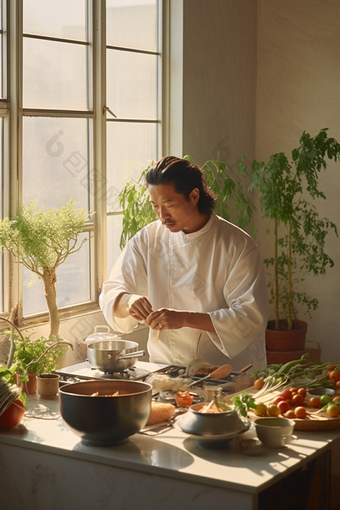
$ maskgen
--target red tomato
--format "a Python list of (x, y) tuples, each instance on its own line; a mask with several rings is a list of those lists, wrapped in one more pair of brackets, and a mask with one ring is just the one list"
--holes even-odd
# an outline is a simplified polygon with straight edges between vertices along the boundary
[(175, 395), (175, 400), (177, 405), (180, 406), (191, 406), (192, 402), (193, 404), (194, 397), (193, 395), (189, 395), (191, 394), (187, 391), (182, 391), (184, 392), (178, 391)]
[(26, 410), (25, 406), (19, 398), (15, 398), (7, 408), (0, 416), (0, 428), (7, 429), (13, 427), (19, 423), (22, 419)]
[(305, 397), (307, 392), (305, 388), (299, 388), (297, 391), (297, 393), (303, 395), (301, 396)]
[(290, 389), (286, 389), (282, 391), (280, 395), (284, 400), (288, 400), (287, 401), (292, 399), (292, 391)]
[(314, 408), (319, 408), (321, 407), (320, 398), (318, 397), (311, 397), (309, 401), (309, 405)]
[(283, 400), (277, 404), (277, 405), (282, 415), (287, 412), (287, 411), (291, 409), (289, 403), (287, 401)]
[(329, 379), (334, 383), (336, 383), (340, 381), (340, 371), (338, 370), (334, 370), (328, 373), (328, 375)]
[(293, 404), (297, 406), (302, 406), (304, 401), (304, 397), (301, 394), (297, 393), (293, 396), (292, 400)]
[(296, 418), (303, 419), (305, 418), (307, 413), (306, 414), (306, 410), (303, 406), (299, 406), (295, 408), (294, 413)]
[(282, 401), (284, 401), (283, 397), (279, 396), (277, 397), (273, 400), (273, 404), (277, 406), (278, 406), (278, 403)]

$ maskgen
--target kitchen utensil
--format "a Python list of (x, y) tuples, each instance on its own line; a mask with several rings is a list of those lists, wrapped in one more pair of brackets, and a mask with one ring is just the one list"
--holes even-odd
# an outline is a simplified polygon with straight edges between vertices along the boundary
[(99, 341), (88, 345), (87, 347), (88, 361), (93, 367), (105, 372), (113, 373), (122, 371), (135, 365), (139, 356), (143, 356), (146, 352), (142, 350), (138, 351), (137, 349), (139, 345), (137, 342), (121, 340), (113, 340), (111, 341)]
[(215, 370), (206, 376), (204, 376), (204, 377), (194, 381), (186, 387), (190, 387), (203, 381), (209, 379), (219, 379), (227, 377), (232, 371), (232, 367), (233, 366), (226, 364), (219, 367)]
[[(91, 446), (111, 446), (123, 443), (132, 435), (140, 431), (146, 424), (150, 416), (151, 408), (152, 386), (146, 382), (119, 380), (92, 380), (75, 383), (66, 384), (59, 389), (59, 396), (60, 412), (63, 419), (70, 430), (80, 438), (82, 443)], [(98, 391), (100, 396), (91, 396)], [(112, 396), (118, 391), (118, 396)]]
[(238, 371), (239, 373), (243, 373), (250, 369), (250, 367), (251, 369), (253, 365), (251, 364), (249, 364), (247, 365)]

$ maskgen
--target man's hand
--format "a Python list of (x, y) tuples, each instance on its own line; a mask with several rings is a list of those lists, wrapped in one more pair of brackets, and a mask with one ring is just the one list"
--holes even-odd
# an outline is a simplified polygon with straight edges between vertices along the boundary
[(128, 299), (127, 307), (130, 315), (135, 319), (140, 322), (144, 322), (151, 313), (153, 312), (151, 303), (149, 301), (145, 296), (135, 295), (130, 295)]

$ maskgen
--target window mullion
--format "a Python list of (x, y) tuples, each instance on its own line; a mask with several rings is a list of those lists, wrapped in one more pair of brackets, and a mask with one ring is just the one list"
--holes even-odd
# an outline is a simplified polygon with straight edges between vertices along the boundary
[[(23, 4), (22, 0), (14, 0), (8, 2), (8, 64), (9, 86), (10, 110), (9, 135), (10, 143), (9, 170), (10, 174), (9, 185), (9, 201), (7, 213), (13, 216), (17, 214), (20, 208), (22, 200), (22, 68), (23, 42), (22, 38), (23, 28)], [(11, 309), (18, 304), (18, 321), (21, 322), (22, 318), (22, 265), (14, 262), (13, 257), (9, 257), (9, 269), (8, 273), (11, 281), (9, 296), (9, 308)]]

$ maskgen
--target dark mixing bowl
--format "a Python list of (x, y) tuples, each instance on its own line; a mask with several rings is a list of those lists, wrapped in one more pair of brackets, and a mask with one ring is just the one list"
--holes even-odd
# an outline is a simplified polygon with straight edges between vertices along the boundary
[[(92, 380), (82, 382), (66, 384), (59, 389), (59, 400), (61, 416), (70, 430), (81, 438), (82, 443), (92, 446), (110, 446), (120, 444), (126, 441), (128, 437), (140, 431), (146, 424), (151, 412), (152, 387), (150, 384), (138, 381), (106, 380)], [(92, 396), (95, 392), (99, 392), (99, 396)], [(111, 396), (118, 391), (119, 395)]]

